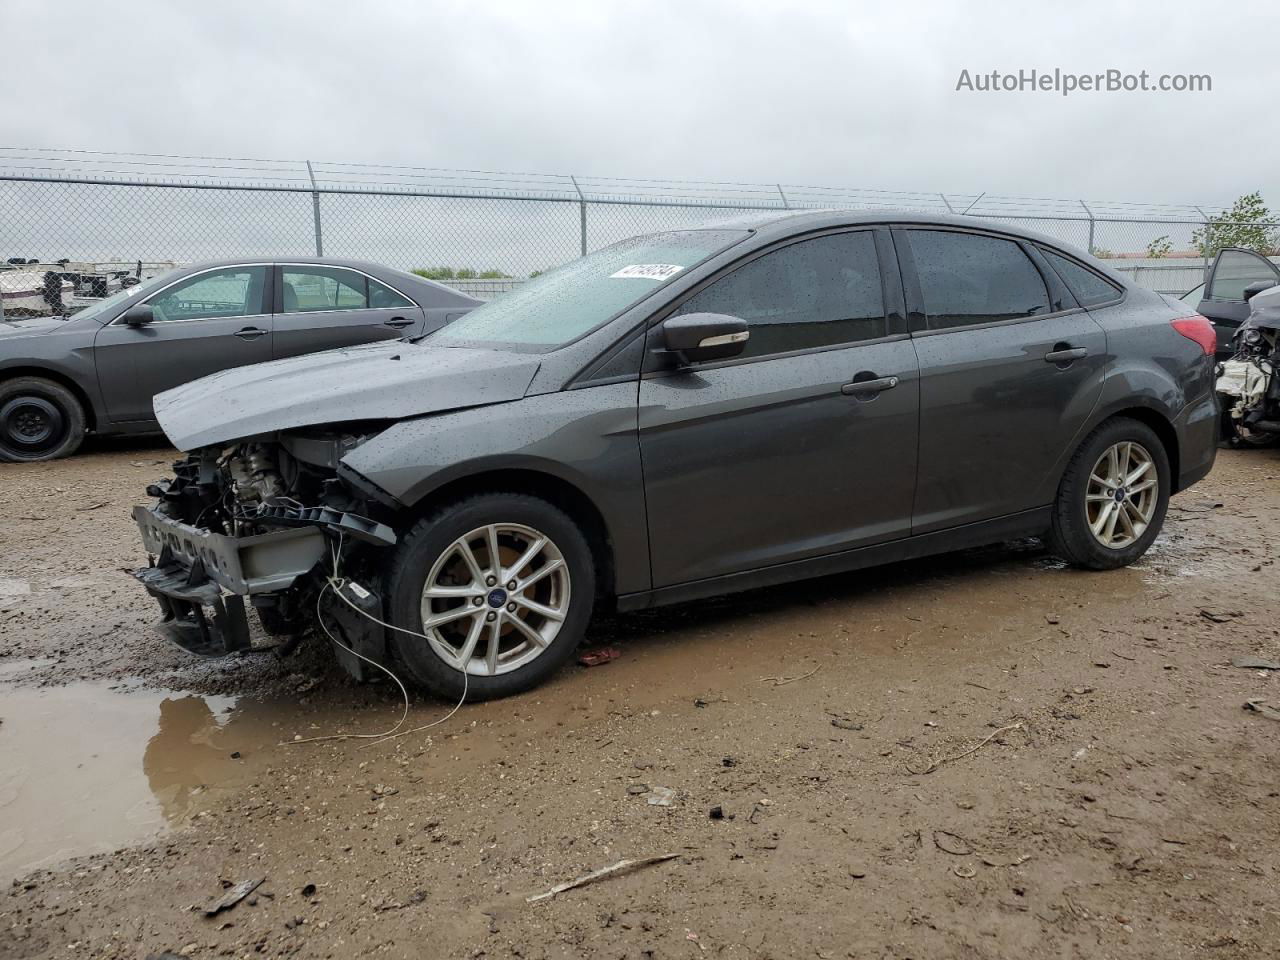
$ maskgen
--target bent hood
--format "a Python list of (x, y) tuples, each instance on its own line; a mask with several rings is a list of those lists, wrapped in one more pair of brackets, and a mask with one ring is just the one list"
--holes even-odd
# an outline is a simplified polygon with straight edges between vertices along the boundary
[(1240, 329), (1256, 328), (1275, 331), (1280, 328), (1280, 284), (1255, 294), (1250, 300), (1250, 314), (1246, 321), (1241, 325)]
[(398, 341), (323, 352), (227, 370), (156, 395), (154, 413), (169, 439), (178, 449), (186, 450), (299, 427), (365, 420), (399, 419), (523, 398), (540, 364), (536, 356), (491, 350), (435, 347)]

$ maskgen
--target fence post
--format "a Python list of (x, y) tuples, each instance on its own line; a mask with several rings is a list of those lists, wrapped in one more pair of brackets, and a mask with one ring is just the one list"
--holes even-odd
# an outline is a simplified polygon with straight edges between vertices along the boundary
[(1095, 248), (1095, 221), (1091, 210), (1083, 200), (1077, 201), (1085, 211), (1088, 218), (1089, 226), (1088, 241), (1087, 252), (1093, 256)]
[(1209, 245), (1211, 240), (1210, 233), (1210, 219), (1203, 209), (1198, 206), (1193, 208), (1199, 213), (1203, 220), (1204, 231), (1204, 241), (1201, 248), (1203, 265), (1203, 269), (1206, 283), (1209, 264), (1208, 253)]
[(319, 193), (310, 161), (306, 160), (305, 162), (312, 187), (313, 215), (315, 246), (315, 253), (317, 257), (323, 256), (322, 232), (321, 225)]
[(579, 198), (580, 214), (580, 246), (581, 256), (586, 256), (587, 250), (587, 211), (585, 198), (574, 175), (570, 175), (571, 180)]
[(789, 202), (780, 184), (777, 184), (777, 189), (782, 201), (783, 207), (786, 209), (790, 209)]
[(969, 204), (963, 212), (966, 216), (985, 196), (985, 192), (983, 190), (973, 202)]

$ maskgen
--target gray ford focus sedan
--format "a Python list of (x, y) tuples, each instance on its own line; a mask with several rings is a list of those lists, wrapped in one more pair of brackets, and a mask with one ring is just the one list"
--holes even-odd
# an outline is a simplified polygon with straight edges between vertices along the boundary
[(476, 699), (508, 695), (542, 682), (572, 655), (597, 604), (629, 611), (1024, 536), (1043, 536), (1052, 552), (1081, 567), (1103, 571), (1136, 561), (1158, 536), (1170, 497), (1207, 475), (1215, 459), (1214, 328), (1185, 304), (1136, 287), (1086, 254), (1040, 235), (964, 218), (824, 212), (772, 216), (628, 239), (553, 271), (416, 342), (377, 344), (229, 370), (158, 396), (154, 410), (167, 435), (187, 455), (134, 513), (152, 563), (135, 574), (164, 610), (164, 633), (191, 651), (214, 657), (249, 647), (246, 600), (271, 634), (299, 634), (316, 622), (355, 675), (382, 664), (438, 695)]

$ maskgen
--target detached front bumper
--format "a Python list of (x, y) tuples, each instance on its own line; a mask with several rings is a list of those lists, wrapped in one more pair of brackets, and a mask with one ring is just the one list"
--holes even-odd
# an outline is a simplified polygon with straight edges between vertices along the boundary
[(316, 566), (325, 552), (325, 535), (319, 527), (288, 528), (242, 538), (212, 532), (164, 516), (151, 507), (138, 506), (132, 511), (145, 547), (154, 560), (151, 565), (134, 571), (133, 575), (159, 603), (164, 615), (160, 628), (165, 637), (187, 651), (206, 657), (222, 656), (251, 646), (243, 597), (286, 590)]

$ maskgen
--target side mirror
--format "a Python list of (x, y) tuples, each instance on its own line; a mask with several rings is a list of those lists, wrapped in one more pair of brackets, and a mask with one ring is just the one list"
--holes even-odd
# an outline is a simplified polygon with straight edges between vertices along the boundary
[(682, 364), (686, 364), (723, 359), (739, 355), (744, 349), (749, 338), (749, 333), (746, 321), (729, 315), (710, 313), (694, 313), (668, 318), (662, 325), (665, 349), (669, 352), (675, 354)]
[(1243, 295), (1246, 302), (1252, 299), (1255, 295), (1271, 288), (1277, 284), (1273, 281), (1264, 280), (1257, 281), (1248, 285), (1244, 288)]
[(125, 323), (132, 327), (137, 327), (149, 324), (154, 321), (154, 312), (152, 307), (146, 304), (139, 303), (131, 307), (124, 313), (122, 318)]

